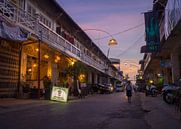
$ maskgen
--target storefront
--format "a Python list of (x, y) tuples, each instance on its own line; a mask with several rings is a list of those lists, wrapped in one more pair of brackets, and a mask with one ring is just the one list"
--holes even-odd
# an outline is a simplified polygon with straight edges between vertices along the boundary
[[(30, 89), (38, 90), (40, 89), (42, 96), (46, 88), (49, 87), (48, 89), (50, 90), (52, 86), (69, 87), (73, 86), (72, 76), (68, 74), (69, 66), (73, 64), (71, 63), (75, 60), (71, 58), (64, 55), (45, 44), (43, 42), (41, 45), (40, 50), (39, 50), (38, 46), (38, 43), (35, 42), (35, 43), (24, 45), (22, 50), (21, 65), (21, 80), (23, 85), (22, 86), (22, 90), (24, 92), (30, 92), (23, 90), (24, 89)], [(40, 53), (40, 64), (37, 63), (39, 63), (38, 56), (39, 51), (41, 52)], [(44, 81), (48, 79), (50, 81), (48, 84)], [(38, 80), (40, 76), (40, 85), (39, 87)], [(38, 69), (38, 65), (40, 65), (40, 69)]]

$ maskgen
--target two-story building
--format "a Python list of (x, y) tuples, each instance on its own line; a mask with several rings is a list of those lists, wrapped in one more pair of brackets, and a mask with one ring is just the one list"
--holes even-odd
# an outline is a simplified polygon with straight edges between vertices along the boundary
[(27, 86), (42, 89), (44, 88), (43, 79), (45, 76), (50, 78), (53, 85), (63, 85), (69, 83), (69, 85), (73, 85), (73, 79), (72, 74), (69, 74), (69, 69), (78, 62), (84, 66), (83, 74), (85, 74), (86, 84), (92, 84), (102, 83), (106, 80), (109, 84), (111, 77), (114, 80), (121, 80), (122, 76), (118, 70), (112, 66), (110, 61), (98, 47), (92, 41), (88, 36), (55, 0), (40, 0), (36, 1), (32, 0), (0, 0), (0, 96), (5, 97), (13, 97), (22, 90), (21, 86)]

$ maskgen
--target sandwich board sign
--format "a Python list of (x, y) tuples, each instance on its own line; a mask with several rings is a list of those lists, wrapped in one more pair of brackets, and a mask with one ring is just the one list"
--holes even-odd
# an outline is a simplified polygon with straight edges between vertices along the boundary
[(51, 100), (63, 102), (67, 102), (68, 100), (68, 93), (69, 89), (67, 88), (61, 87), (53, 86), (51, 96)]

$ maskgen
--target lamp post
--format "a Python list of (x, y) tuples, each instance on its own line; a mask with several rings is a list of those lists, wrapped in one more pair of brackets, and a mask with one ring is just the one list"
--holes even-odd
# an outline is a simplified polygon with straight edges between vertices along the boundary
[(109, 47), (107, 53), (107, 58), (109, 58), (109, 55), (111, 46), (114, 46), (118, 44), (116, 40), (113, 38), (111, 39), (110, 39), (108, 43)]
[(96, 29), (92, 28), (94, 29), (85, 29), (82, 31), (97, 31), (105, 33), (109, 36), (111, 37), (109, 41), (108, 42), (108, 46), (109, 46), (106, 57), (109, 58), (110, 48), (112, 46), (114, 46), (118, 44), (117, 40), (108, 32), (104, 30), (100, 29)]

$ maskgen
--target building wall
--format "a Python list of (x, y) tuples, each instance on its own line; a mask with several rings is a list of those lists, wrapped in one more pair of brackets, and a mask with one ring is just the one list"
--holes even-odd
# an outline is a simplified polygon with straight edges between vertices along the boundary
[(0, 97), (14, 97), (17, 89), (18, 79), (18, 74), (19, 76), (18, 70), (19, 72), (19, 44), (17, 43), (4, 40), (0, 39)]

